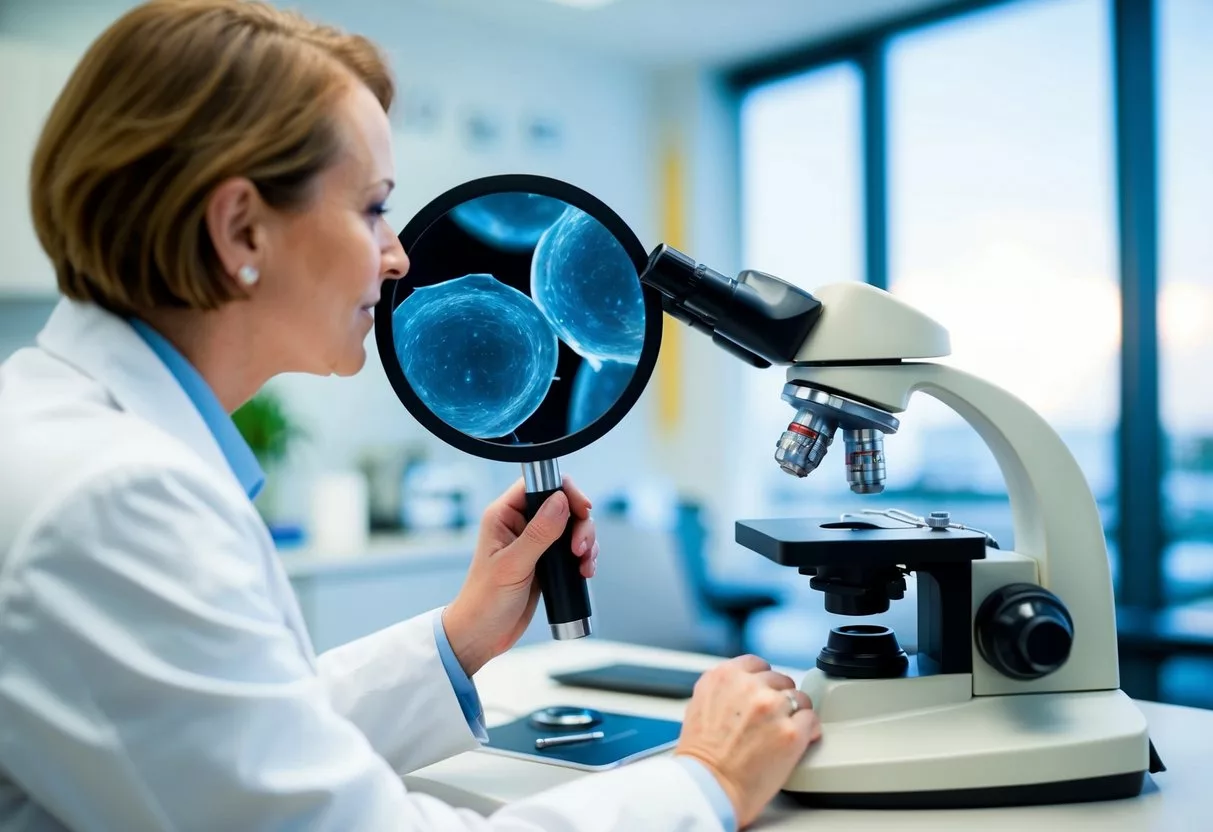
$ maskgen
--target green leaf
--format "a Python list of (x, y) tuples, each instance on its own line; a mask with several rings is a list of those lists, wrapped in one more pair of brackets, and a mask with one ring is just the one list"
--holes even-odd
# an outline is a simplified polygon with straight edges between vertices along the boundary
[(232, 414), (233, 422), (262, 466), (267, 467), (280, 462), (285, 458), (297, 440), (305, 437), (305, 432), (296, 424), (279, 396), (271, 391), (263, 390)]

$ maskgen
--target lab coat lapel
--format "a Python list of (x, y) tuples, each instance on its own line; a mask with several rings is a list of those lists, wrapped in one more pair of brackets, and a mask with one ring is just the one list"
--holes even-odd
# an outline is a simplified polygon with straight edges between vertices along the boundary
[[(95, 305), (64, 299), (57, 305), (37, 340), (43, 350), (74, 367), (103, 386), (121, 408), (138, 416), (178, 439), (195, 452), (233, 489), (233, 503), (247, 502), (247, 495), (229, 465), (212, 433), (190, 399), (171, 372), (134, 329), (123, 319)], [(309, 663), (314, 669), (316, 659), (303, 616), (282, 564), (275, 558), (269, 556), (270, 588)], [(268, 530), (262, 527), (263, 537), (259, 542), (265, 554), (274, 553), (274, 547)]]
[(70, 364), (105, 387), (120, 407), (141, 417), (183, 442), (239, 490), (243, 491), (213, 435), (187, 395), (170, 371), (139, 335), (126, 321), (96, 305), (64, 299), (58, 303), (38, 338), (38, 345), (47, 352)]

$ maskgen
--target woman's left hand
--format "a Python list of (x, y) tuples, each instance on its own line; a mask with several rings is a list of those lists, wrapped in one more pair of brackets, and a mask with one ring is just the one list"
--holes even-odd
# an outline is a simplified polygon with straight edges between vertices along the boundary
[(565, 531), (570, 509), (576, 521), (572, 538), (573, 555), (581, 559), (580, 573), (587, 578), (594, 576), (599, 548), (590, 514), (591, 503), (565, 476), (562, 491), (551, 495), (528, 524), (525, 518), (525, 490), (521, 479), (487, 508), (482, 517), (477, 547), (466, 579), (456, 599), (443, 611), (443, 623), (449, 642), (465, 673), (471, 678), (486, 662), (506, 651), (517, 642), (531, 622), (541, 594), (535, 572), (538, 559)]

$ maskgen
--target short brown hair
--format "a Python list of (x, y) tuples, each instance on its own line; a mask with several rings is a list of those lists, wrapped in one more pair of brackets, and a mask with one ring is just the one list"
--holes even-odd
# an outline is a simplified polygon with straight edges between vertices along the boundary
[(393, 80), (382, 53), (367, 40), (252, 0), (153, 0), (124, 14), (93, 43), (51, 109), (33, 158), (30, 185), (33, 221), (41, 244), (55, 267), (60, 292), (71, 298), (95, 302), (121, 315), (167, 306), (210, 310), (237, 296), (238, 290), (224, 275), (205, 224), (206, 200), (215, 186), (232, 175), (249, 178), (269, 205), (289, 210), (307, 203), (314, 177), (337, 158), (341, 140), (332, 116), (336, 99), (352, 83), (363, 82), (388, 111), (394, 94)]

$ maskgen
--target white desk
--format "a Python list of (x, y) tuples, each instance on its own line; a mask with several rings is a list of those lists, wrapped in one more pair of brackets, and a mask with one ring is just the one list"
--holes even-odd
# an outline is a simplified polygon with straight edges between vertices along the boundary
[[(830, 811), (799, 808), (785, 798), (777, 798), (753, 829), (806, 831), (889, 829), (907, 832), (1026, 830), (1099, 830), (1103, 832), (1186, 832), (1213, 828), (1213, 711), (1142, 702), (1155, 745), (1168, 770), (1152, 777), (1141, 796), (1130, 800), (1080, 805), (979, 810), (923, 811)], [(489, 724), (501, 723), (540, 707), (556, 704), (569, 704), (681, 719), (686, 702), (559, 687), (547, 679), (547, 672), (614, 661), (644, 662), (703, 670), (718, 662), (717, 658), (588, 640), (562, 643), (550, 642), (517, 649), (486, 666), (476, 679)], [(472, 751), (405, 776), (406, 787), (488, 815), (505, 804), (580, 777), (596, 775)], [(801, 672), (784, 670), (799, 681)]]

